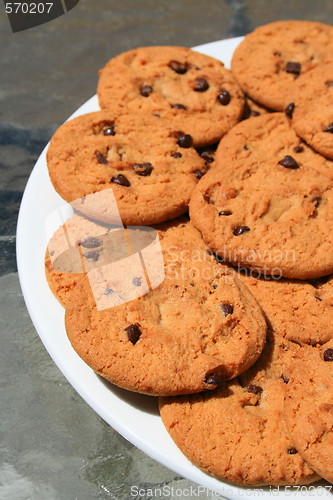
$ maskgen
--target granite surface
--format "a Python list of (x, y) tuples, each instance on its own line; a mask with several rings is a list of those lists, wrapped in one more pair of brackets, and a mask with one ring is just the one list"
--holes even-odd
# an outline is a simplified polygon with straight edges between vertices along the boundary
[[(13, 34), (1, 2), (0, 9), (0, 209), (0, 332), (1, 338), (0, 361), (1, 434), (0, 469), (0, 498), (14, 500), (62, 500), (160, 498), (159, 492), (152, 494), (148, 489), (165, 485), (177, 488), (179, 498), (185, 498), (191, 483), (155, 462), (116, 433), (80, 398), (56, 367), (37, 336), (26, 309), (18, 281), (15, 256), (15, 228), (21, 198), (26, 182), (38, 156), (54, 131), (75, 109), (95, 93), (98, 69), (113, 55), (136, 46), (154, 44), (194, 45), (243, 34), (264, 23), (281, 19), (305, 19), (333, 23), (333, 0), (317, 0), (313, 2), (302, 0), (208, 0), (202, 3), (191, 0), (80, 0), (79, 4), (67, 14), (46, 24), (26, 31)], [(131, 485), (142, 486), (144, 494), (131, 495)], [(195, 498), (207, 498), (206, 493)]]

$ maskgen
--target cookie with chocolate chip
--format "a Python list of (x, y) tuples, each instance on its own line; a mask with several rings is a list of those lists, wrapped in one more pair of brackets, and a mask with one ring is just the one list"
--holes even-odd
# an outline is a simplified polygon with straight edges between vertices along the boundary
[[(133, 284), (132, 275), (136, 256), (131, 256), (126, 260), (121, 279), (116, 268), (102, 268), (92, 275), (98, 279), (95, 293), (76, 296), (75, 305), (67, 308), (65, 323), (68, 337), (73, 347), (83, 360), (100, 375), (116, 385), (137, 392), (155, 395), (172, 395), (198, 392), (215, 388), (249, 368), (258, 358), (264, 346), (266, 334), (266, 323), (259, 305), (245, 285), (240, 282), (234, 272), (219, 263), (203, 242), (198, 232), (189, 222), (177, 221), (160, 227), (158, 231), (161, 247), (163, 278), (156, 287), (150, 271), (159, 272), (157, 256), (152, 269), (151, 264), (152, 259), (142, 251), (142, 260), (138, 263), (145, 266), (143, 277), (147, 277), (149, 287), (144, 295), (127, 302), (124, 287), (129, 279)], [(117, 301), (114, 294), (109, 294), (110, 289), (116, 291)]]
[(159, 398), (160, 413), (165, 427), (179, 448), (193, 464), (221, 480), (244, 486), (287, 485), (309, 484), (319, 479), (294, 447), (294, 443), (288, 433), (284, 416), (284, 398), (287, 385), (284, 376), (286, 368), (300, 347), (277, 336), (270, 337), (261, 357), (255, 365), (241, 376), (227, 383), (222, 387), (211, 393), (163, 398)]
[(82, 214), (101, 222), (119, 225), (148, 225), (165, 221), (187, 212), (190, 195), (199, 178), (208, 170), (209, 164), (199, 156), (193, 146), (192, 137), (175, 128), (168, 122), (161, 118), (141, 115), (129, 116), (120, 116), (107, 111), (100, 111), (80, 116), (67, 122), (58, 129), (51, 141), (47, 156), (49, 174), (54, 187), (60, 195)]
[(119, 112), (155, 114), (165, 118), (177, 130), (183, 131), (192, 136), (195, 146), (200, 147), (217, 142), (228, 130), (240, 120), (244, 104), (244, 98), (239, 86), (231, 72), (225, 68), (222, 62), (184, 47), (158, 46), (138, 48), (121, 54), (110, 60), (100, 72), (98, 87), (99, 102), (102, 109), (110, 109)]
[(295, 85), (295, 91), (286, 105), (286, 109), (293, 109), (290, 118), (292, 118), (292, 125), (298, 135), (317, 151), (323, 155), (333, 159), (333, 63), (328, 64), (323, 64), (308, 72), (300, 76)]
[(299, 453), (318, 474), (333, 484), (332, 458), (333, 454), (333, 342), (331, 341), (324, 345), (316, 347), (305, 346), (301, 348), (289, 369), (288, 375), (289, 381), (286, 387), (285, 413), (288, 430), (295, 447)]
[(333, 276), (307, 281), (289, 280), (277, 277), (276, 279), (258, 275), (245, 270), (238, 275), (257, 299), (263, 310), (273, 331), (289, 340), (314, 345), (323, 344), (333, 338)]
[(288, 119), (282, 113), (273, 113), (259, 117), (251, 118), (235, 126), (221, 142), (216, 153), (214, 168), (201, 179), (192, 194), (190, 205), (190, 216), (193, 223), (201, 232), (209, 247), (228, 262), (255, 270), (261, 273), (299, 279), (315, 278), (333, 273), (333, 222), (332, 218), (333, 194), (332, 162), (313, 152), (309, 147), (302, 145), (288, 123)]
[(278, 21), (259, 27), (247, 36), (236, 49), (232, 61), (232, 70), (245, 93), (262, 105), (273, 110), (282, 111), (287, 103), (291, 102), (289, 98), (297, 82), (298, 77), (321, 64), (333, 61), (333, 27), (325, 24), (307, 21)]

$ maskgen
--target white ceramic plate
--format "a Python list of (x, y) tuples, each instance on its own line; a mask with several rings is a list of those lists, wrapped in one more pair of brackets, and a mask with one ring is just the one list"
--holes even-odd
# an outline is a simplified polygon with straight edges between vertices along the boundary
[[(45, 229), (45, 224), (49, 215), (65, 204), (52, 187), (47, 171), (46, 156), (47, 145), (37, 161), (27, 184), (20, 209), (17, 232), (17, 252), (18, 268), (21, 285), (26, 304), (36, 329), (47, 350), (65, 377), (90, 406), (109, 424), (124, 437), (151, 457), (182, 476), (231, 500), (237, 500), (241, 497), (256, 496), (263, 498), (279, 495), (279, 499), (296, 495), (299, 498), (330, 495), (328, 491), (322, 486), (320, 491), (314, 487), (302, 489), (302, 491), (266, 488), (259, 491), (231, 486), (207, 475), (194, 466), (186, 459), (173, 442), (164, 427), (158, 413), (156, 398), (136, 394), (114, 387), (95, 374), (76, 354), (68, 341), (64, 327), (64, 310), (50, 291), (44, 275), (44, 254), (48, 239)], [(233, 51), (242, 37), (214, 42), (195, 47), (198, 51), (221, 60), (229, 67)], [(98, 110), (98, 97), (94, 96), (78, 109), (71, 117)]]

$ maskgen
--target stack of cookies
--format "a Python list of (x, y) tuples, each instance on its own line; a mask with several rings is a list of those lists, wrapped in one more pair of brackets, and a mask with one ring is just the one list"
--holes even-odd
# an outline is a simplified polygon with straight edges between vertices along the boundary
[(109, 61), (99, 74), (98, 93), (101, 111), (81, 116), (62, 125), (52, 138), (47, 157), (50, 177), (55, 189), (76, 211), (52, 236), (45, 257), (46, 277), (54, 294), (65, 308), (66, 331), (73, 348), (95, 372), (121, 388), (158, 397), (160, 412), (166, 428), (183, 453), (198, 467), (220, 479), (239, 485), (306, 485), (324, 478), (333, 483), (333, 149), (333, 27), (314, 22), (282, 21), (259, 28), (245, 38), (233, 56), (231, 72), (219, 61), (183, 47), (148, 47), (132, 50)]

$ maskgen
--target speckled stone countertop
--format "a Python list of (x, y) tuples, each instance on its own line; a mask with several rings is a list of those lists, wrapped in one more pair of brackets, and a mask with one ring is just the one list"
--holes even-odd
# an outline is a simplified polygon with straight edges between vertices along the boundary
[[(160, 465), (130, 444), (105, 423), (78, 395), (59, 371), (46, 351), (33, 327), (23, 300), (18, 280), (15, 255), (15, 230), (20, 201), (26, 182), (38, 156), (54, 131), (73, 111), (95, 93), (98, 69), (110, 58), (118, 53), (140, 45), (166, 44), (190, 46), (247, 33), (260, 24), (283, 19), (302, 19), (320, 21), (333, 24), (333, 0), (318, 0), (311, 2), (299, 0), (210, 0), (203, 2), (192, 0), (80, 0), (79, 4), (67, 14), (41, 26), (13, 34), (1, 1), (0, 10), (0, 175), (0, 305), (1, 309), (0, 322), (1, 348), (0, 352), (1, 444), (0, 457), (0, 498), (12, 500), (62, 500), (160, 498), (159, 493), (151, 494), (150, 489), (167, 485), (178, 489), (178, 498), (185, 498), (191, 483)], [(131, 495), (131, 485), (141, 486), (144, 494)], [(208, 498), (206, 493), (195, 498)]]

